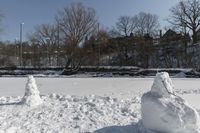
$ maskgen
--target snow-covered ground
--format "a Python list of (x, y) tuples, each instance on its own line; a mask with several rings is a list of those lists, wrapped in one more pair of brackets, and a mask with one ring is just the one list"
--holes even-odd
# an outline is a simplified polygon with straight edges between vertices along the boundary
[[(38, 106), (31, 107), (24, 105), (21, 101), (24, 95), (27, 78), (0, 78), (0, 132), (15, 132), (19, 133), (28, 132), (32, 132), (39, 133), (37, 132), (68, 133), (84, 133), (88, 132), (101, 133), (138, 133), (141, 126), (140, 122), (141, 116), (140, 107), (141, 109), (141, 97), (145, 92), (150, 91), (153, 82), (153, 78), (36, 78), (37, 86), (40, 92), (43, 103)], [(200, 98), (200, 79), (194, 79), (174, 78), (172, 80), (175, 86), (175, 92), (179, 95), (187, 100), (189, 104), (196, 108), (199, 114), (200, 108), (199, 100)]]

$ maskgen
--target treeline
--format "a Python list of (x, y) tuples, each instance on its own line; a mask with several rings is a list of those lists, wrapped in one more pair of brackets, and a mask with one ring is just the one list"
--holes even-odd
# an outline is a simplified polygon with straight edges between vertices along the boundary
[(199, 64), (199, 46), (197, 42), (199, 41), (198, 33), (200, 25), (200, 2), (197, 0), (186, 0), (178, 3), (170, 9), (170, 16), (168, 19), (171, 25), (164, 33), (160, 28), (158, 15), (142, 12), (132, 16), (121, 16), (111, 30), (102, 27), (98, 21), (96, 13), (94, 9), (83, 6), (81, 3), (75, 3), (70, 5), (59, 11), (55, 17), (55, 24), (42, 24), (36, 27), (34, 31), (28, 35), (28, 42), (23, 42), (22, 46), (17, 40), (14, 44), (7, 42), (2, 42), (0, 46), (0, 66), (19, 66), (21, 61), (23, 66), (43, 67), (46, 66), (61, 66), (70, 69), (76, 70), (81, 66), (100, 66), (104, 65), (127, 66), (137, 66), (146, 68), (153, 67), (191, 67), (198, 68)]

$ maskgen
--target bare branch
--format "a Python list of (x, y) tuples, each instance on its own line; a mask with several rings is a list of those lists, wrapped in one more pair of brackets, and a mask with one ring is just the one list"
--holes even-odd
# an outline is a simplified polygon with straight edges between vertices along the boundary
[(136, 22), (136, 30), (137, 34), (144, 36), (142, 35), (147, 34), (148, 34), (152, 36), (156, 35), (157, 32), (159, 27), (159, 22), (158, 17), (159, 16), (155, 15), (149, 13), (139, 12), (141, 13), (137, 14), (134, 18)]
[(184, 27), (189, 29), (192, 30), (193, 34), (193, 42), (196, 42), (197, 40), (197, 31), (200, 27), (200, 1), (198, 0), (184, 0), (186, 1), (181, 1), (175, 6), (170, 9), (171, 14), (170, 19), (168, 19), (171, 24), (173, 25), (180, 26), (178, 27), (182, 28)]
[(78, 47), (86, 37), (90, 36), (96, 29), (97, 27), (97, 20), (95, 11), (91, 8), (88, 8), (84, 7), (81, 3), (77, 3), (75, 4), (71, 4), (71, 6), (67, 7), (66, 7), (61, 11), (58, 13), (57, 20), (59, 21), (61, 28), (61, 29), (70, 43), (76, 47)]
[(125, 36), (127, 36), (131, 34), (134, 30), (136, 26), (134, 21), (135, 20), (128, 16), (121, 16), (120, 18), (119, 16), (118, 22), (116, 24), (116, 32), (118, 32), (118, 34)]

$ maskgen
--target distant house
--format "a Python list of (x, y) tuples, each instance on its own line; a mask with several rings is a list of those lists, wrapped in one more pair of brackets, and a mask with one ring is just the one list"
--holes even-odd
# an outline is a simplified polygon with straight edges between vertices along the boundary
[(161, 37), (161, 42), (160, 40), (161, 44), (167, 44), (165, 43), (169, 44), (170, 42), (170, 44), (175, 43), (179, 43), (183, 41), (184, 37), (184, 36), (170, 29)]

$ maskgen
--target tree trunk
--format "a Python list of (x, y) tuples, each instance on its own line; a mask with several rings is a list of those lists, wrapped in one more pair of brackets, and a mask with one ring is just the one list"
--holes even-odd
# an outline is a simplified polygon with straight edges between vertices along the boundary
[(197, 43), (197, 36), (196, 29), (191, 30), (193, 31), (193, 37), (192, 35), (193, 41), (193, 43)]

